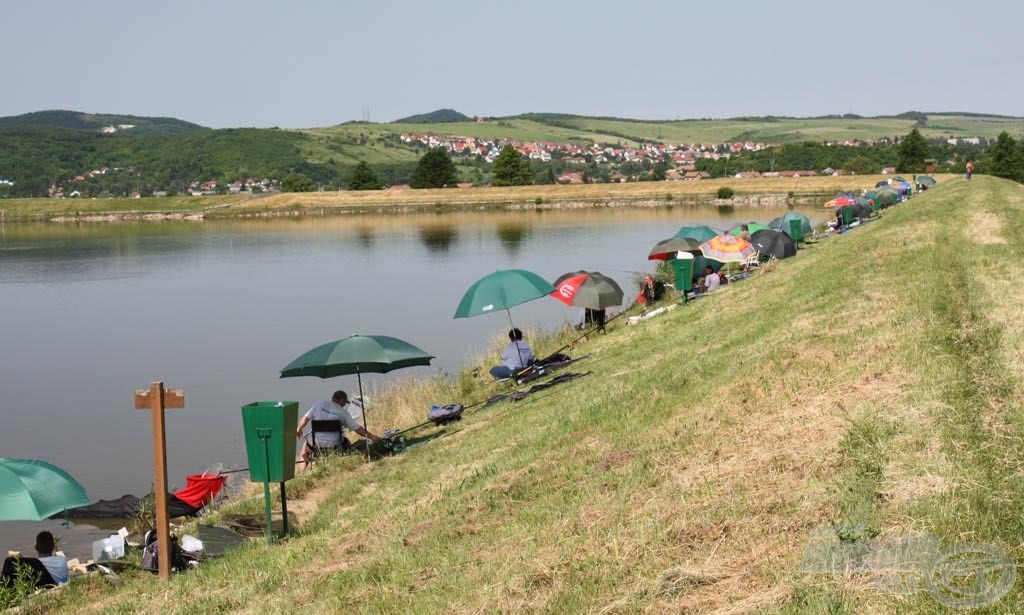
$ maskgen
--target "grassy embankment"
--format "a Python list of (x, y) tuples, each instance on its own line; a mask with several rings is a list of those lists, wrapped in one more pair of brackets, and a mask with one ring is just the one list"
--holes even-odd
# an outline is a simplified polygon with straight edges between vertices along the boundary
[(556, 206), (560, 203), (602, 205), (612, 202), (669, 204), (678, 199), (681, 205), (688, 199), (715, 195), (719, 187), (728, 186), (739, 196), (765, 194), (832, 195), (839, 191), (868, 189), (887, 176), (870, 176), (816, 177), (793, 179), (723, 179), (688, 182), (648, 182), (616, 184), (557, 185), (390, 191), (287, 193), (248, 196), (178, 197), (131, 199), (14, 199), (0, 201), (0, 220), (63, 219), (110, 216), (115, 219), (129, 214), (203, 214), (213, 217), (228, 217), (258, 213), (308, 213), (341, 212), (352, 209), (371, 210), (394, 208), (437, 208), (447, 206), (506, 206), (510, 204), (537, 206), (538, 199), (547, 206)]
[[(887, 212), (881, 220), (818, 245), (705, 299), (633, 326), (619, 325), (574, 350), (591, 356), (573, 367), (594, 373), (515, 403), (507, 402), (470, 414), (445, 437), (369, 466), (346, 457), (292, 482), (295, 494), (319, 505), (289, 540), (271, 547), (260, 541), (166, 583), (144, 576), (115, 589), (97, 579), (82, 581), (25, 608), (24, 612), (184, 613), (315, 612), (412, 613), (461, 612), (939, 613), (948, 611), (924, 592), (902, 597), (870, 589), (861, 581), (798, 574), (801, 552), (813, 529), (833, 522), (888, 537), (934, 531), (944, 544), (990, 542), (1020, 561), (1024, 488), (1021, 398), (1024, 391), (1024, 325), (1018, 315), (1024, 253), (1024, 187), (1001, 180), (977, 176), (972, 184), (958, 178)], [(466, 373), (457, 383), (426, 382), (382, 400), (417, 421), (430, 402), (483, 400), (495, 387)], [(1024, 600), (1021, 582), (987, 612), (1013, 613)]]

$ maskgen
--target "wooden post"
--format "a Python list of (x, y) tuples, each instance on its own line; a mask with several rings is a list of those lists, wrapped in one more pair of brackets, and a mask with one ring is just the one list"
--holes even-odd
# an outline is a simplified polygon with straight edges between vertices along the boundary
[(184, 394), (182, 390), (165, 390), (163, 382), (152, 382), (149, 390), (141, 389), (135, 391), (135, 408), (151, 410), (153, 429), (154, 471), (154, 483), (156, 514), (156, 528), (158, 544), (158, 565), (160, 578), (169, 579), (170, 571), (170, 536), (167, 497), (166, 446), (164, 412), (165, 408), (184, 408)]

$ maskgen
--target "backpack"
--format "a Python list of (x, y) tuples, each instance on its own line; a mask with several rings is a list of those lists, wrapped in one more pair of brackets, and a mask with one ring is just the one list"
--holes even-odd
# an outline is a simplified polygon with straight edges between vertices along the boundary
[[(159, 554), (157, 534), (154, 530), (149, 530), (145, 536), (145, 544), (142, 557), (142, 569), (154, 572), (159, 572)], [(188, 561), (193, 558), (186, 557), (180, 548), (176, 537), (171, 534), (170, 539), (171, 548), (170, 559), (170, 565), (172, 571), (182, 572), (188, 568)]]

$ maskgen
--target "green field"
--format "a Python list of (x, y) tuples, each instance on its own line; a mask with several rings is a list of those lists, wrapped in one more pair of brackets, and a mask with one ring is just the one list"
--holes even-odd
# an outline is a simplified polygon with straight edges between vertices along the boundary
[[(489, 119), (482, 123), (474, 122), (423, 124), (353, 124), (313, 130), (306, 132), (350, 139), (357, 134), (418, 133), (493, 138), (511, 138), (517, 141), (535, 141), (566, 142), (581, 140), (608, 143), (634, 143), (640, 140), (676, 143), (719, 143), (729, 141), (745, 141), (780, 143), (808, 140), (812, 141), (889, 138), (906, 134), (916, 125), (913, 119), (883, 118), (773, 119), (757, 118), (748, 120), (726, 119), (720, 120), (634, 121), (564, 116), (544, 123), (530, 118)], [(1015, 137), (1024, 134), (1024, 118), (1004, 118), (949, 115), (930, 115), (925, 126), (917, 128), (928, 138), (969, 137), (975, 136), (993, 138), (1005, 130)]]
[[(992, 545), (1020, 563), (1024, 488), (1024, 324), (1019, 317), (1019, 289), (1024, 280), (1024, 188), (1006, 180), (980, 177), (947, 181), (848, 234), (832, 236), (717, 293), (632, 326), (615, 319), (607, 332), (576, 343), (571, 371), (592, 373), (517, 401), (477, 407), (458, 425), (410, 433), (410, 439), (445, 434), (401, 455), (366, 464), (354, 456), (327, 461), (289, 484), (300, 523), (286, 541), (269, 547), (263, 540), (163, 583), (147, 573), (123, 572), (117, 586), (95, 576), (29, 600), (20, 613), (39, 613), (455, 613), (763, 613), (772, 614), (947, 613), (937, 590), (975, 591), (981, 575), (922, 579), (924, 567), (900, 571), (917, 582), (905, 596), (872, 585), (867, 575), (801, 574), (800, 561), (813, 532), (822, 528), (856, 547), (872, 536), (895, 539), (932, 532), (944, 548), (971, 542)], [(467, 366), (456, 379), (432, 378), (380, 392), (377, 424), (399, 426), (421, 421), (429, 403), (480, 401), (509, 389), (472, 373), (495, 360), (492, 355)], [(1024, 600), (1024, 584), (1019, 582), (981, 613), (1016, 613)], [(575, 333), (565, 331), (558, 340), (529, 335), (540, 355), (554, 350)], [(261, 515), (259, 496), (239, 503), (240, 510)]]

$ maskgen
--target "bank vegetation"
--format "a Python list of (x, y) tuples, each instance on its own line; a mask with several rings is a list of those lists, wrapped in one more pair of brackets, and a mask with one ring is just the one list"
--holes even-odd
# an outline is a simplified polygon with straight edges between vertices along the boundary
[[(827, 239), (718, 292), (633, 325), (617, 319), (607, 333), (580, 341), (570, 353), (583, 359), (567, 369), (590, 374), (515, 401), (475, 407), (459, 425), (410, 433), (410, 439), (442, 435), (396, 456), (367, 464), (355, 457), (340, 458), (293, 482), (303, 519), (286, 540), (272, 546), (261, 540), (164, 583), (145, 574), (125, 575), (119, 587), (91, 577), (25, 604), (22, 613), (287, 613), (298, 612), (423, 613), (537, 612), (648, 613), (942, 613), (948, 610), (925, 589), (921, 571), (908, 571), (921, 583), (902, 595), (878, 586), (866, 575), (806, 574), (799, 569), (806, 546), (816, 531), (834, 531), (845, 540), (935, 534), (943, 546), (984, 542), (1020, 562), (1024, 489), (1024, 320), (1020, 319), (1019, 290), (1024, 280), (1024, 188), (1009, 181), (980, 177), (950, 180), (850, 232)], [(430, 403), (479, 401), (508, 390), (472, 372), (493, 359), (483, 358), (454, 381), (423, 381), (381, 397), (396, 424), (422, 420)], [(1024, 600), (1019, 582), (985, 612), (1014, 613)], [(559, 342), (538, 343), (541, 355)], [(242, 505), (261, 511), (258, 497)]]

